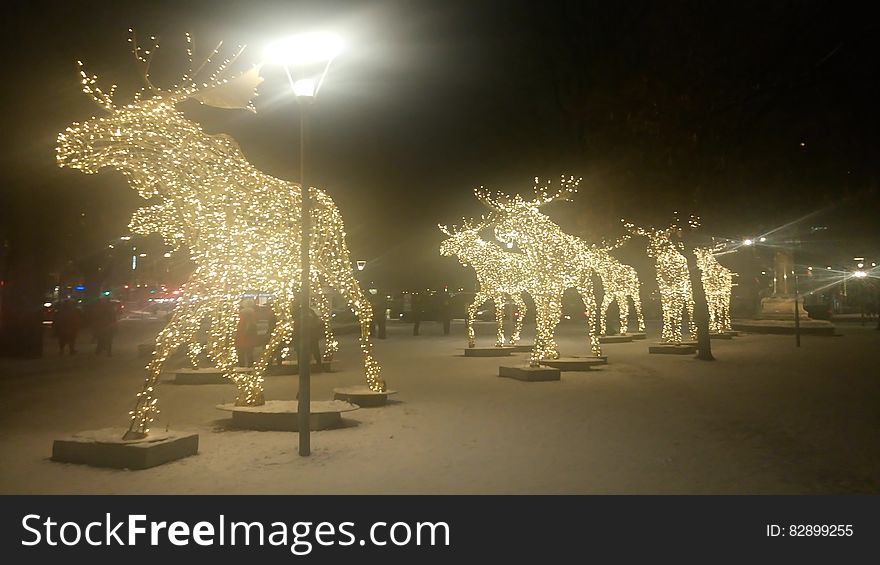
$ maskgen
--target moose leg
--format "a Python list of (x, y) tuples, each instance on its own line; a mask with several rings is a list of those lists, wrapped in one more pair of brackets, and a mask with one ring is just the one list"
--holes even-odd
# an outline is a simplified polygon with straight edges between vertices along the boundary
[[(664, 301), (663, 291), (666, 289), (661, 289), (661, 303), (663, 319), (663, 324), (661, 334), (661, 341), (668, 343), (676, 343), (681, 341), (680, 332), (680, 314), (676, 317), (675, 312), (676, 308), (680, 308), (681, 306), (678, 301), (667, 297)], [(674, 331), (677, 317), (679, 326), (678, 332)]]
[(129, 429), (123, 436), (123, 440), (139, 439), (147, 436), (151, 424), (159, 412), (157, 404), (158, 399), (155, 395), (155, 389), (158, 383), (161, 372), (168, 358), (178, 347), (184, 343), (183, 339), (197, 331), (201, 320), (202, 308), (191, 309), (184, 307), (175, 310), (169, 322), (158, 335), (154, 353), (147, 367), (147, 374), (142, 390), (137, 394), (135, 407), (130, 413), (131, 419)]
[(547, 297), (543, 294), (534, 293), (534, 298), (536, 313), (536, 325), (534, 346), (530, 355), (529, 366), (536, 367), (540, 366), (540, 361), (546, 357), (547, 353), (547, 339), (546, 339), (548, 312), (547, 303)]
[(511, 337), (510, 344), (515, 346), (520, 339), (526, 312), (526, 303), (521, 293), (513, 293), (511, 297), (515, 305), (516, 309), (514, 320), (514, 328)]
[(317, 309), (322, 320), (325, 343), (325, 348), (322, 357), (322, 361), (326, 363), (331, 362), (335, 354), (338, 350), (338, 342), (335, 338), (332, 332), (331, 319), (331, 310), (329, 301), (326, 295), (321, 291), (316, 279), (313, 283), (313, 288), (318, 289), (313, 296), (314, 302)]
[(618, 334), (623, 335), (628, 333), (629, 313), (629, 304), (627, 295), (624, 293), (619, 293), (616, 297), (619, 309), (619, 327)]
[(475, 348), (475, 334), (473, 325), (476, 312), (480, 305), (487, 301), (490, 297), (488, 293), (481, 290), (475, 295), (474, 299), (468, 307), (467, 310), (467, 326), (468, 348)]
[(282, 345), (291, 341), (293, 333), (293, 317), (291, 312), (292, 300), (289, 296), (282, 299), (277, 300), (273, 303), (272, 307), (276, 320), (276, 324), (269, 338), (267, 345), (259, 359), (255, 365), (254, 373), (256, 378), (261, 382), (268, 367), (276, 356), (276, 352)]
[(372, 306), (364, 296), (357, 281), (350, 274), (350, 261), (337, 261), (332, 265), (333, 269), (322, 273), (329, 284), (337, 289), (346, 300), (354, 313), (359, 320), (361, 328), (360, 345), (364, 363), (367, 385), (375, 392), (381, 392), (386, 390), (385, 382), (381, 377), (381, 368), (379, 364), (374, 358), (372, 352), (372, 343), (370, 339), (369, 332), (372, 319)]
[(503, 347), (505, 343), (504, 328), (504, 317), (506, 300), (504, 294), (499, 293), (494, 296), (496, 327), (496, 342), (495, 347)]
[(601, 356), (601, 347), (596, 328), (596, 303), (592, 285), (586, 285), (578, 289), (578, 290), (585, 307), (587, 321), (588, 339), (590, 346), (591, 353), (596, 357)]
[(637, 318), (637, 332), (645, 332), (645, 324), (641, 306), (640, 297), (641, 296), (638, 293), (632, 294), (633, 305)]
[(561, 305), (562, 293), (554, 295), (542, 292), (533, 294), (536, 311), (536, 319), (535, 342), (533, 349), (530, 355), (530, 366), (535, 367), (539, 366), (542, 360), (559, 358), (558, 349), (554, 338), (555, 330), (561, 315)]
[(599, 330), (601, 335), (607, 335), (607, 313), (610, 306), (614, 299), (610, 293), (606, 291), (604, 294), (600, 311), (599, 322)]

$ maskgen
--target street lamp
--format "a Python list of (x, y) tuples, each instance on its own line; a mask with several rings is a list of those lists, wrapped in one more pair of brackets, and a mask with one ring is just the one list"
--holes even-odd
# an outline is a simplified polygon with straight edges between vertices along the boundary
[(292, 36), (275, 42), (267, 46), (264, 54), (267, 62), (277, 64), (283, 67), (300, 108), (300, 138), (301, 236), (301, 281), (299, 329), (300, 339), (298, 357), (299, 381), (298, 408), (299, 456), (310, 456), (310, 350), (309, 346), (310, 270), (311, 197), (305, 174), (306, 149), (308, 136), (308, 120), (310, 106), (316, 97), (332, 62), (342, 49), (342, 41), (338, 36), (329, 33), (311, 32)]

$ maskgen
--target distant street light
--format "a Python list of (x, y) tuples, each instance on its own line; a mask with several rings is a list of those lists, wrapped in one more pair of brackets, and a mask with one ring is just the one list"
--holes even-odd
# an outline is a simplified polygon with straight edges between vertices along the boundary
[(283, 67), (300, 108), (300, 138), (301, 236), (301, 281), (299, 330), (300, 338), (298, 357), (299, 376), (298, 415), (299, 455), (304, 456), (310, 455), (310, 351), (308, 338), (310, 301), (310, 279), (311, 195), (306, 179), (306, 150), (308, 138), (308, 126), (309, 108), (317, 95), (332, 62), (342, 49), (342, 40), (334, 34), (314, 32), (296, 35), (275, 42), (267, 46), (264, 53), (266, 61)]
[(754, 241), (751, 239), (746, 239), (743, 241), (743, 245), (748, 246), (750, 246), (754, 244)]
[(356, 263), (358, 272), (359, 271), (363, 271), (365, 268), (367, 262), (363, 260), (358, 260)]

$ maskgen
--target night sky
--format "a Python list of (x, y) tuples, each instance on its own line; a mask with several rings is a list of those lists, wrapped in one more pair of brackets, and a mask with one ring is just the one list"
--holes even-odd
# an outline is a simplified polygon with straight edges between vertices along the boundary
[[(43, 250), (51, 267), (101, 248), (122, 233), (139, 200), (117, 172), (88, 176), (55, 167), (54, 136), (71, 122), (94, 116), (97, 107), (79, 91), (75, 62), (79, 58), (107, 84), (118, 81), (122, 97), (133, 95), (137, 76), (126, 42), (127, 28), (160, 37), (162, 47), (153, 64), (156, 83), (172, 77), (184, 64), (183, 33), (193, 33), (199, 57), (222, 39), (231, 44), (247, 43), (244, 64), (257, 63), (266, 41), (304, 28), (338, 28), (349, 45), (331, 70), (314, 113), (309, 178), (335, 199), (345, 218), (353, 259), (368, 259), (384, 285), (414, 287), (466, 280), (455, 260), (438, 258), (437, 247), (442, 235), (434, 226), (484, 212), (470, 191), (478, 185), (526, 193), (534, 177), (582, 176), (581, 193), (571, 203), (553, 204), (547, 212), (569, 230), (594, 240), (619, 236), (618, 219), (624, 216), (645, 223), (666, 224), (673, 210), (702, 215), (706, 233), (735, 237), (762, 233), (818, 210), (797, 226), (801, 235), (822, 224), (824, 242), (846, 255), (878, 250), (878, 103), (880, 96), (876, 14), (838, 2), (325, 2), (32, 2), (6, 3), (2, 47), (6, 71), (3, 108), (0, 236), (10, 245)], [(282, 179), (298, 180), (298, 109), (280, 76), (269, 76), (256, 100), (257, 114), (185, 104), (181, 107), (209, 131), (231, 133), (255, 166)]]

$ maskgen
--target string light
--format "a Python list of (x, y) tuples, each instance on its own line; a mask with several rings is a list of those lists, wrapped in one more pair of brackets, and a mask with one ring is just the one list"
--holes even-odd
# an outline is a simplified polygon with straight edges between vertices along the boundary
[(506, 252), (496, 245), (479, 237), (480, 231), (488, 225), (484, 222), (475, 226), (465, 221), (461, 227), (440, 225), (440, 230), (450, 237), (441, 243), (440, 254), (444, 256), (457, 256), (462, 265), (472, 267), (476, 272), (479, 290), (468, 308), (467, 325), (468, 348), (475, 348), (475, 335), (473, 323), (477, 308), (488, 300), (495, 301), (496, 321), (496, 347), (505, 346), (504, 326), (503, 320), (505, 297), (509, 297), (516, 304), (515, 324), (509, 343), (514, 346), (519, 341), (527, 306), (521, 295), (525, 292), (532, 294), (536, 292), (537, 286), (534, 273), (523, 254), (512, 252)]
[(481, 188), (474, 191), (476, 196), (500, 215), (495, 227), (495, 237), (504, 244), (514, 242), (525, 254), (535, 275), (540, 291), (535, 297), (537, 311), (535, 348), (532, 353), (531, 364), (536, 365), (540, 360), (559, 358), (558, 349), (554, 340), (555, 329), (561, 316), (563, 294), (566, 289), (573, 288), (577, 290), (585, 306), (591, 354), (601, 356), (596, 320), (596, 304), (592, 280), (595, 264), (593, 253), (581, 239), (564, 233), (550, 218), (540, 212), (539, 207), (555, 200), (564, 199), (576, 192), (580, 179), (562, 177), (559, 189), (552, 194), (549, 190), (549, 183), (542, 186), (536, 176), (535, 181), (535, 199), (527, 201), (518, 195), (511, 196), (498, 192), (493, 194)]
[[(198, 77), (219, 51), (219, 45), (204, 63), (181, 79), (179, 86), (169, 90), (157, 89), (149, 80), (149, 58), (155, 50), (138, 48), (132, 31), (133, 52), (141, 65), (146, 89), (141, 90), (130, 105), (119, 106), (80, 68), (83, 91), (110, 114), (73, 124), (57, 136), (57, 164), (93, 174), (106, 167), (120, 171), (142, 198), (159, 202), (135, 213), (131, 225), (138, 233), (157, 232), (175, 249), (186, 247), (196, 268), (182, 289), (181, 298), (168, 324), (159, 333), (142, 390), (138, 393), (126, 439), (146, 436), (158, 412), (156, 392), (159, 376), (170, 354), (187, 344), (191, 364), (202, 346), (191, 347), (204, 319), (209, 319), (206, 352), (213, 362), (237, 387), (236, 405), (264, 404), (262, 378), (275, 351), (291, 340), (294, 328), (293, 306), (301, 278), (299, 228), (302, 192), (298, 185), (264, 174), (248, 162), (235, 141), (229, 135), (209, 135), (175, 108), (177, 103), (190, 98), (218, 107), (254, 109), (251, 101), (261, 80), (256, 68), (228, 80), (224, 73), (241, 51), (221, 62), (205, 81)], [(373, 357), (369, 331), (372, 311), (351, 271), (342, 216), (330, 197), (319, 189), (311, 188), (312, 209), (311, 276), (336, 289), (348, 302), (361, 324), (360, 345), (369, 389), (379, 392), (386, 390), (378, 362)], [(237, 372), (235, 341), (242, 292), (256, 289), (274, 295), (272, 306), (277, 322), (268, 344), (252, 372)]]

